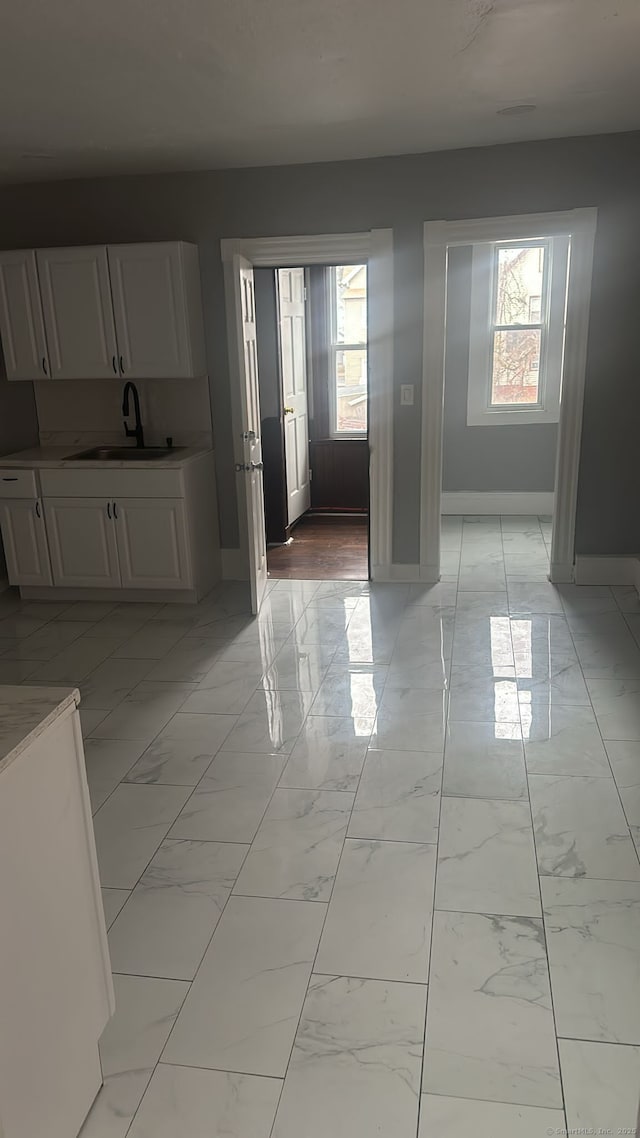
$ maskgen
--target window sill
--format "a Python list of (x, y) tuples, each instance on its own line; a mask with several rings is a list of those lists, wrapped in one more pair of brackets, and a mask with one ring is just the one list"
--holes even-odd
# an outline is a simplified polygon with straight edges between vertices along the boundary
[(484, 427), (513, 425), (525, 426), (539, 424), (557, 424), (559, 420), (559, 409), (547, 410), (538, 408), (534, 410), (504, 411), (493, 411), (476, 414), (467, 414), (467, 426), (477, 426)]

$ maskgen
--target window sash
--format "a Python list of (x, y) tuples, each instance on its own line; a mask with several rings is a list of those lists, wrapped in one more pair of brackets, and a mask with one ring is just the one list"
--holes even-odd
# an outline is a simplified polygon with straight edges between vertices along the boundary
[(328, 352), (330, 364), (329, 387), (330, 435), (334, 438), (366, 437), (368, 432), (368, 421), (367, 428), (359, 429), (354, 428), (342, 429), (338, 427), (338, 394), (337, 353), (357, 350), (366, 352), (367, 376), (365, 384), (353, 385), (353, 395), (368, 394), (368, 341), (350, 343), (342, 342), (337, 339), (337, 267), (330, 267), (327, 271), (328, 289), (328, 311), (329, 315), (328, 326), (329, 337)]
[[(514, 413), (541, 410), (545, 407), (545, 397), (547, 366), (547, 336), (549, 312), (550, 242), (543, 240), (523, 240), (514, 242), (502, 242), (494, 244), (492, 252), (491, 287), (491, 320), (486, 401), (486, 413), (510, 411)], [(538, 399), (534, 402), (506, 404), (493, 402), (494, 386), (493, 372), (495, 353), (496, 333), (510, 331), (540, 331), (540, 344), (537, 391)], [(541, 320), (533, 322), (497, 322), (499, 273), (500, 269), (500, 254), (502, 249), (544, 249), (541, 297)]]
[[(504, 242), (483, 242), (472, 245), (472, 257), (467, 414), (467, 425), (476, 426), (521, 423), (558, 422), (562, 382), (567, 288), (570, 253), (570, 236), (561, 235), (556, 237)], [(497, 321), (497, 278), (498, 250), (507, 247), (545, 247), (544, 284), (540, 300), (540, 320), (509, 324)], [(532, 330), (540, 333), (540, 348), (537, 403), (518, 404), (492, 403), (494, 346), (497, 332)]]

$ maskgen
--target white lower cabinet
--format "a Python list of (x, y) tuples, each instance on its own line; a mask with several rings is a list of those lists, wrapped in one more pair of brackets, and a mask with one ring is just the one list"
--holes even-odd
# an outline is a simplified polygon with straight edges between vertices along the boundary
[(21, 587), (25, 596), (46, 600), (64, 587), (67, 599), (106, 598), (137, 600), (147, 591), (183, 602), (200, 600), (220, 578), (220, 551), (217, 520), (214, 455), (207, 450), (181, 466), (154, 467), (151, 460), (137, 468), (59, 466), (31, 468), (0, 466), (0, 523), (10, 582)]
[(31, 499), (9, 499), (0, 502), (0, 522), (9, 582), (13, 585), (38, 586), (51, 586), (52, 579), (44, 517), (40, 501)]
[(186, 589), (193, 585), (184, 501), (178, 499), (139, 498), (110, 500), (98, 498), (45, 498), (44, 503), (54, 585), (68, 587), (102, 587)]
[(69, 587), (120, 587), (120, 574), (113, 504), (103, 498), (44, 498), (44, 506), (54, 585)]
[(181, 499), (121, 498), (114, 504), (121, 583), (124, 588), (138, 588), (187, 589), (193, 585), (185, 505)]

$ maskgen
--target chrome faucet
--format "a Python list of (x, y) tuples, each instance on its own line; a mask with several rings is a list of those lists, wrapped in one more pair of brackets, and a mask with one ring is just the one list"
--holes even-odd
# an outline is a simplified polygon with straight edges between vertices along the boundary
[[(136, 448), (144, 448), (144, 432), (141, 420), (139, 395), (136, 387), (133, 382), (129, 381), (124, 385), (123, 395), (122, 412), (125, 419), (124, 425), (126, 437), (136, 437)], [(135, 428), (130, 428), (127, 423), (126, 420), (129, 415), (129, 396), (131, 392), (133, 398), (135, 417)]]

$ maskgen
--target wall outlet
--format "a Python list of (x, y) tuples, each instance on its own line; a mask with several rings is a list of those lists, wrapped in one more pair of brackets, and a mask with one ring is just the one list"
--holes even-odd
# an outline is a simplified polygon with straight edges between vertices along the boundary
[(400, 390), (400, 404), (404, 406), (412, 406), (414, 403), (414, 385), (406, 384), (402, 384)]

